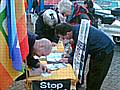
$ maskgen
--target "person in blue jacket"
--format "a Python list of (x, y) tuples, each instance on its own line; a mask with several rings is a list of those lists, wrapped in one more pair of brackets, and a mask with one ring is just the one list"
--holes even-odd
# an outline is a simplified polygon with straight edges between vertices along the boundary
[[(112, 40), (103, 32), (92, 26), (90, 26), (89, 31), (87, 42), (85, 57), (85, 63), (86, 63), (88, 55), (90, 54), (89, 73), (88, 71), (87, 78), (87, 86), (86, 90), (100, 90), (100, 88), (104, 79), (106, 76), (112, 61), (114, 50), (114, 46), (115, 46)], [(73, 26), (67, 23), (63, 23), (56, 26), (57, 35), (60, 35), (64, 37), (64, 36), (67, 37), (71, 37), (70, 35), (72, 35), (72, 39), (73, 38), (75, 46), (76, 46), (77, 41), (78, 37), (79, 30), (80, 26), (79, 24), (77, 25), (73, 25)], [(79, 90), (78, 88), (81, 86), (79, 82), (78, 81), (76, 88), (77, 86), (77, 90)], [(68, 62), (72, 63), (72, 58), (71, 61), (69, 56), (68, 61)], [(68, 33), (72, 32), (72, 34), (70, 34)], [(73, 54), (71, 55), (74, 55), (74, 51)], [(72, 57), (73, 59), (73, 56)], [(84, 68), (85, 70), (85, 67)]]

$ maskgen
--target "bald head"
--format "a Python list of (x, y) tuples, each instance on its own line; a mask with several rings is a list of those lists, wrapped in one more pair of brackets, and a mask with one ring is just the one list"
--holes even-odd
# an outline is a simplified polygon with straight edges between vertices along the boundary
[(48, 55), (51, 51), (52, 47), (52, 45), (51, 41), (45, 38), (43, 38), (39, 40), (36, 40), (34, 45), (33, 48), (34, 53), (39, 56), (44, 56)]

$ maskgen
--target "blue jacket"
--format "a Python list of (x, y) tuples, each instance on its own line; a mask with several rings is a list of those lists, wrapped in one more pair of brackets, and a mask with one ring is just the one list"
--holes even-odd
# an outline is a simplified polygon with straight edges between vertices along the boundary
[[(87, 44), (86, 50), (87, 50), (89, 54), (96, 54), (94, 53), (101, 51), (105, 51), (108, 55), (114, 48), (114, 44), (112, 40), (103, 32), (100, 30), (96, 28), (91, 26), (89, 32)], [(73, 38), (75, 42), (76, 45), (77, 41), (77, 39), (80, 25), (79, 27), (79, 25), (75, 25), (75, 27), (74, 25), (72, 31), (73, 29)]]
[[(108, 54), (112, 52), (114, 48), (115, 44), (113, 42), (105, 33), (100, 30), (96, 28), (91, 26), (89, 32), (87, 43), (86, 50), (86, 54), (85, 58), (87, 58), (84, 60), (88, 60), (87, 59), (88, 54), (92, 55), (96, 55), (95, 54), (100, 52), (104, 52)], [(78, 37), (79, 29), (80, 25), (74, 25), (72, 29), (73, 34), (73, 38), (75, 46), (76, 46)], [(68, 62), (72, 64), (72, 61), (70, 60), (73, 60), (74, 51), (73, 53), (72, 51), (71, 56), (72, 57), (70, 57)]]

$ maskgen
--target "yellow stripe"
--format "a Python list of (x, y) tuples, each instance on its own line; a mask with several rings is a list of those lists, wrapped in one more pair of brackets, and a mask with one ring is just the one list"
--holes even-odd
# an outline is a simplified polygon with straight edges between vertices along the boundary
[(16, 71), (13, 69), (11, 59), (9, 59), (9, 55), (8, 46), (6, 42), (4, 37), (0, 31), (0, 61), (6, 70), (14, 80), (17, 76), (18, 76), (22, 74), (21, 72)]

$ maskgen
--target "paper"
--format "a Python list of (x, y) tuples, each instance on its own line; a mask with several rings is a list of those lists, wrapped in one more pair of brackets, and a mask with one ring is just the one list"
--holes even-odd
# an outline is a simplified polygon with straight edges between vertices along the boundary
[(57, 52), (55, 53), (50, 53), (47, 57), (47, 62), (57, 62), (61, 60), (63, 55), (63, 53), (59, 53)]
[(59, 63), (55, 64), (48, 64), (46, 65), (47, 69), (52, 70), (56, 70), (61, 68), (65, 68), (67, 65), (63, 63)]
[(46, 77), (53, 75), (47, 72), (43, 72), (45, 73), (41, 73), (41, 76)]

